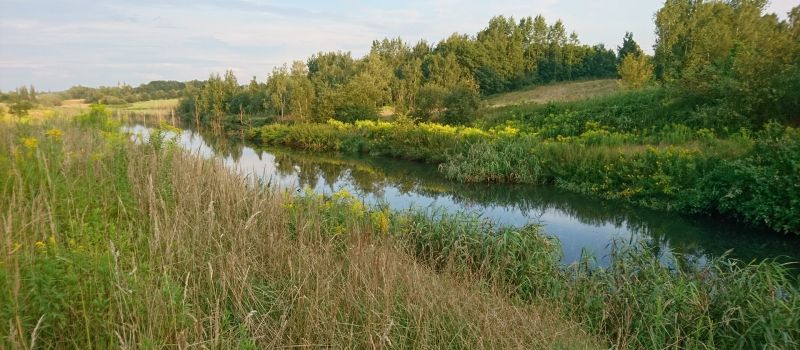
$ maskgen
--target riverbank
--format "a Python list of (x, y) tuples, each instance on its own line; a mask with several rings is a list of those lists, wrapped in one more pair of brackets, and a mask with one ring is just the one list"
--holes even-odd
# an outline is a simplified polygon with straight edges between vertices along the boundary
[(659, 210), (728, 216), (755, 226), (764, 226), (779, 232), (800, 234), (800, 173), (796, 171), (800, 161), (800, 130), (771, 123), (759, 132), (742, 131), (720, 136), (710, 129), (694, 129), (678, 124), (671, 124), (647, 133), (617, 131), (597, 122), (588, 122), (572, 132), (575, 136), (565, 136), (560, 132), (548, 137), (543, 131), (550, 126), (534, 129), (508, 123), (486, 129), (428, 123), (360, 121), (353, 124), (331, 121), (327, 123), (272, 124), (250, 131), (251, 138), (264, 144), (281, 145), (310, 150), (340, 151), (417, 160), (436, 164), (443, 177), (464, 182), (506, 182), (554, 185), (570, 191), (606, 199), (619, 200)]
[(2, 246), (0, 312), (4, 342), (11, 344), (145, 346), (204, 344), (222, 347), (264, 347), (288, 345), (431, 347), (495, 347), (583, 348), (615, 346), (620, 348), (709, 347), (727, 348), (771, 345), (782, 349), (797, 346), (800, 295), (782, 265), (767, 261), (748, 264), (720, 258), (699, 266), (686, 261), (670, 267), (641, 247), (618, 248), (608, 269), (598, 269), (589, 261), (563, 268), (558, 261), (558, 244), (542, 235), (536, 227), (498, 229), (474, 217), (391, 211), (367, 207), (345, 191), (326, 197), (313, 194), (290, 195), (251, 183), (212, 160), (202, 160), (173, 147), (168, 137), (152, 136), (146, 144), (134, 145), (98, 112), (79, 118), (79, 123), (3, 124), (2, 201), (0, 212), (6, 218)]
[(0, 242), (0, 312), (0, 347), (93, 347), (184, 347), (196, 344), (221, 348), (255, 348), (289, 346), (320, 346), (340, 348), (383, 346), (499, 348), (527, 347), (591, 348), (597, 343), (573, 321), (565, 320), (557, 311), (544, 305), (524, 303), (504, 295), (497, 287), (478, 287), (474, 278), (453, 269), (452, 273), (436, 272), (401, 249), (399, 243), (380, 235), (381, 221), (348, 199), (294, 198), (283, 192), (253, 186), (215, 161), (200, 160), (171, 146), (169, 139), (154, 137), (145, 145), (132, 145), (101, 112), (83, 116), (78, 123), (53, 121), (25, 124), (1, 123), (0, 208), (4, 238)]

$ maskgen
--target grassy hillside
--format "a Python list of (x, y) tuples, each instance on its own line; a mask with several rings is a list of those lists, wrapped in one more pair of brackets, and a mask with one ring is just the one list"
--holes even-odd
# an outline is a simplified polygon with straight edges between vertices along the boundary
[(532, 103), (542, 104), (552, 102), (557, 102), (574, 101), (611, 94), (619, 90), (618, 84), (616, 79), (599, 79), (601, 80), (579, 81), (565, 82), (548, 85), (538, 86), (528, 89), (509, 92), (490, 96), (485, 99), (485, 102), (488, 107), (499, 107), (513, 105)]

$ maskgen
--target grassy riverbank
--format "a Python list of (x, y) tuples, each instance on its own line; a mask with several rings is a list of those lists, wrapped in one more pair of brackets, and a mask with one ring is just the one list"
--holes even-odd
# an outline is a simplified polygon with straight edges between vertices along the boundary
[(702, 267), (680, 258), (666, 265), (642, 248), (618, 248), (608, 269), (596, 269), (590, 261), (566, 268), (559, 265), (559, 244), (542, 235), (536, 227), (498, 230), (476, 218), (367, 208), (345, 191), (326, 198), (310, 193), (295, 195), (258, 186), (229, 171), (219, 162), (202, 160), (182, 152), (158, 132), (146, 144), (134, 145), (98, 109), (71, 122), (56, 121), (1, 123), (0, 212), (4, 239), (0, 243), (0, 323), (2, 347), (183, 347), (191, 345), (249, 348), (284, 346), (510, 348), (587, 348), (613, 346), (621, 348), (748, 348), (754, 346), (795, 347), (800, 339), (800, 295), (783, 266), (767, 261), (748, 264), (719, 258)]
[[(693, 123), (691, 113), (680, 117), (681, 106), (670, 106), (667, 112), (656, 112), (663, 98), (657, 90), (611, 96), (588, 102), (573, 102), (541, 107), (514, 107), (504, 111), (502, 115), (488, 114), (479, 127), (452, 126), (429, 123), (360, 121), (353, 124), (331, 121), (326, 124), (271, 124), (255, 130), (250, 135), (259, 142), (316, 150), (354, 152), (418, 160), (438, 164), (443, 177), (466, 182), (509, 182), (550, 184), (579, 193), (608, 199), (621, 200), (660, 210), (728, 216), (755, 226), (765, 226), (780, 232), (800, 234), (800, 130), (770, 122), (756, 132), (749, 129), (706, 128)], [(674, 113), (670, 120), (663, 113)]]
[(290, 197), (284, 193), (255, 187), (218, 163), (197, 159), (169, 146), (169, 141), (156, 137), (145, 145), (135, 146), (98, 112), (80, 118), (81, 122), (1, 123), (0, 204), (3, 235), (0, 247), (0, 347), (183, 347), (194, 345), (222, 348), (247, 348), (297, 346), (436, 348), (445, 347), (501, 348), (534, 346), (541, 347), (584, 348), (596, 343), (575, 322), (563, 319), (557, 310), (509, 298), (494, 287), (477, 287), (476, 279), (461, 273), (438, 273), (401, 249), (399, 243), (385, 237), (364, 208), (332, 199)]

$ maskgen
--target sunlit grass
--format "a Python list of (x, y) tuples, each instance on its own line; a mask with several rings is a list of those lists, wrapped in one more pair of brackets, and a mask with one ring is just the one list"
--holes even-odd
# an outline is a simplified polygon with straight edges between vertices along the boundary
[(486, 105), (490, 107), (498, 107), (511, 105), (531, 103), (542, 104), (553, 102), (560, 102), (581, 100), (611, 94), (619, 90), (619, 87), (616, 79), (602, 79), (598, 80), (557, 83), (533, 87), (528, 89), (521, 90), (489, 96), (485, 100)]

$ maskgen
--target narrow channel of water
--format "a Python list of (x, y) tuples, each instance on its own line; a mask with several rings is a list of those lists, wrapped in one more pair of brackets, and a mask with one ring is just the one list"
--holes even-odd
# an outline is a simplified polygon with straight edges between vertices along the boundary
[[(528, 224), (541, 224), (546, 233), (559, 239), (563, 247), (563, 263), (570, 263), (579, 259), (583, 250), (591, 251), (602, 265), (607, 264), (611, 243), (616, 240), (628, 242), (643, 241), (664, 257), (678, 252), (683, 258), (701, 261), (727, 253), (742, 260), (777, 258), (783, 261), (798, 261), (800, 256), (800, 239), (707, 217), (695, 217), (655, 211), (612, 201), (598, 200), (548, 187), (524, 185), (464, 184), (443, 180), (432, 165), (381, 158), (347, 156), (274, 148), (261, 149), (248, 145), (240, 139), (214, 137), (183, 128), (177, 138), (179, 146), (204, 157), (220, 157), (225, 165), (251, 176), (255, 176), (272, 185), (288, 188), (309, 188), (318, 193), (329, 194), (344, 189), (359, 196), (367, 204), (384, 204), (393, 209), (430, 208), (452, 212), (464, 211), (473, 212), (500, 225), (522, 226)], [(151, 129), (143, 124), (129, 124), (124, 130), (146, 138)]]

